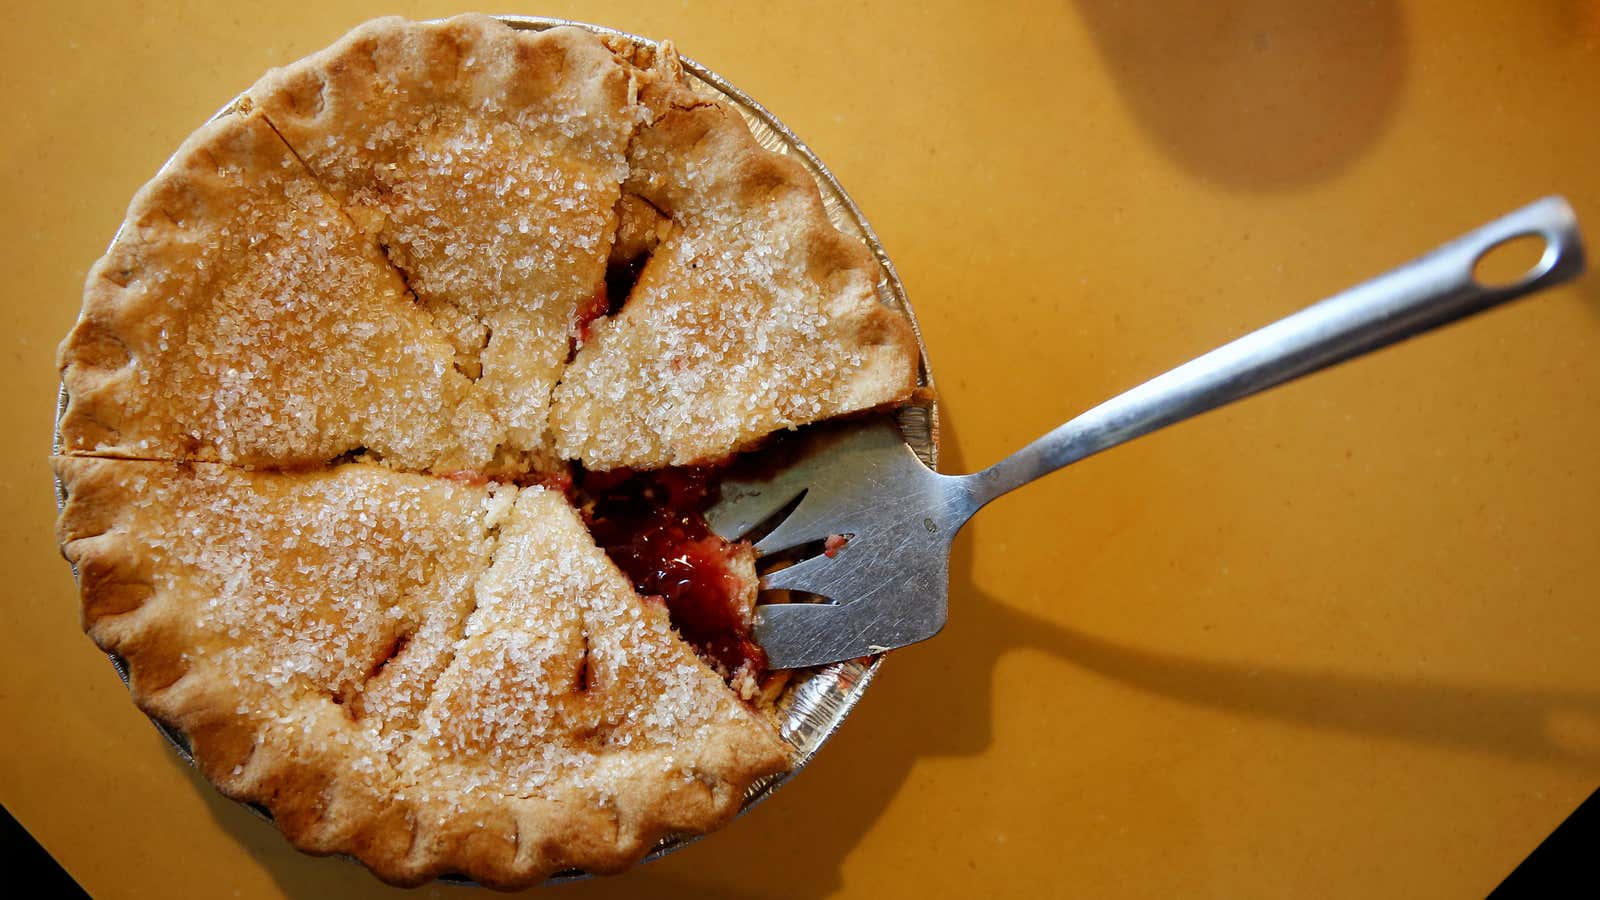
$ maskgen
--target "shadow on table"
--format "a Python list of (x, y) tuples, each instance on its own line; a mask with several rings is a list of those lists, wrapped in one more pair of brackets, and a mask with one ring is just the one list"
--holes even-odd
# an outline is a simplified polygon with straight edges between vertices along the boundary
[[(1600, 315), (1600, 270), (1600, 263), (1595, 262), (1591, 256), (1590, 270), (1579, 277), (1575, 283), (1562, 289), (1574, 291), (1588, 310), (1593, 314)], [(1595, 238), (1592, 233), (1600, 233), (1600, 220), (1591, 224), (1580, 220), (1580, 226), (1588, 224), (1590, 228), (1589, 247), (1594, 246)]]
[[(1009, 606), (973, 584), (971, 535), (958, 539), (952, 560), (951, 625), (940, 638), (896, 654), (845, 726), (808, 768), (761, 806), (713, 837), (620, 878), (593, 880), (550, 889), (565, 897), (821, 897), (842, 888), (841, 864), (902, 790), (917, 759), (980, 754), (990, 745), (994, 663), (1007, 652), (1024, 647), (1052, 654), (1092, 674), (1182, 702), (1323, 728), (1409, 741), (1449, 745), (1509, 757), (1592, 767), (1600, 763), (1600, 691), (1543, 690), (1358, 676), (1304, 668), (1220, 662), (1115, 643)], [(299, 898), (400, 896), (351, 863), (314, 859), (294, 852), (272, 827), (207, 787), (194, 775), (214, 817), (268, 869), (286, 895)], [(423, 896), (463, 897), (462, 888), (432, 885)], [(946, 469), (966, 470), (956, 453), (948, 452)]]
[(1118, 90), (1139, 124), (1178, 164), (1196, 175), (1229, 188), (1256, 191), (1284, 189), (1324, 180), (1346, 167), (1379, 138), (1392, 117), (1406, 74), (1404, 23), (1394, 0), (1352, 3), (1345, 0), (1210, 0), (1206, 2), (1071, 0), (1088, 26)]

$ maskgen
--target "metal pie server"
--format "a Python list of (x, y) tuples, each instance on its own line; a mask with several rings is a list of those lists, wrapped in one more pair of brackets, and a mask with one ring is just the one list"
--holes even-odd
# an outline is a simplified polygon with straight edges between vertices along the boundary
[[(713, 531), (728, 540), (746, 537), (793, 505), (792, 511), (754, 544), (759, 557), (828, 542), (829, 549), (765, 576), (762, 587), (810, 593), (828, 602), (768, 603), (755, 608), (754, 632), (774, 668), (806, 667), (867, 656), (931, 638), (946, 622), (949, 550), (955, 534), (976, 511), (999, 496), (1090, 455), (1269, 388), (1575, 277), (1585, 269), (1584, 254), (1573, 211), (1563, 199), (1550, 196), (1487, 224), (1407, 264), (1222, 346), (1092, 408), (987, 469), (969, 475), (945, 475), (930, 470), (917, 459), (890, 421), (820, 430), (798, 455), (754, 475), (733, 475), (722, 483), (722, 498), (705, 515)], [(1474, 277), (1478, 261), (1500, 244), (1526, 235), (1544, 239), (1540, 261), (1513, 283), (1486, 286)]]

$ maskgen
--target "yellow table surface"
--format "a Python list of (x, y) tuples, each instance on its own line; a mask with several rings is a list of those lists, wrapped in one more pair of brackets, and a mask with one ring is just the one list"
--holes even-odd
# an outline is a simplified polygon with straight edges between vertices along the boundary
[[(1600, 782), (1600, 471), (1600, 274), (1113, 451), (993, 505), (956, 543), (949, 628), (936, 641), (893, 655), (857, 712), (811, 767), (770, 801), (709, 840), (625, 876), (558, 889), (561, 896), (764, 897), (965, 895), (1469, 897), (1488, 892)], [(1600, 250), (1600, 2), (1220, 1), (1188, 4), (1063, 0), (1010, 5), (563, 3), (501, 11), (567, 16), (667, 38), (765, 103), (823, 157), (880, 232), (920, 317), (943, 400), (946, 469), (981, 467), (1113, 393), (1548, 192), (1567, 195)], [(0, 51), (0, 268), (6, 278), (1, 518), (8, 597), (0, 611), (0, 799), (95, 897), (396, 895), (353, 864), (298, 855), (270, 828), (215, 794), (169, 751), (79, 628), (74, 586), (50, 534), (55, 508), (46, 460), (56, 381), (52, 352), (76, 316), (83, 275), (121, 220), (128, 199), (190, 130), (267, 68), (323, 47), (359, 21), (389, 11), (425, 18), (458, 10), (446, 4), (23, 3), (9, 4)]]

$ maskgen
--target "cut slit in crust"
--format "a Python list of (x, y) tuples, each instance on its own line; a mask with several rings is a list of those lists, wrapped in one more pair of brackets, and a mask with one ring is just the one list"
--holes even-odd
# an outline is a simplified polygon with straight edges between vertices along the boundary
[(474, 391), (504, 430), (508, 449), (549, 456), (548, 398), (567, 360), (572, 314), (603, 282), (605, 252), (615, 229), (614, 209), (625, 172), (624, 149), (636, 126), (631, 75), (590, 34), (567, 27), (530, 36), (486, 17), (461, 17), (441, 23), (417, 25), (389, 18), (366, 24), (315, 57), (265, 76), (248, 94), (323, 185), (377, 237), (425, 307), (448, 306), (489, 332)]

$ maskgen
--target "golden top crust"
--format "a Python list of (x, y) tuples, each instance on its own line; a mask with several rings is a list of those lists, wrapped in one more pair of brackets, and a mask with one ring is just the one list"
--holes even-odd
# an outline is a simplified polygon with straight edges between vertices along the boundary
[(864, 246), (840, 233), (828, 222), (816, 185), (797, 161), (759, 147), (737, 110), (697, 96), (684, 85), (670, 48), (658, 56), (653, 78), (640, 96), (652, 117), (628, 146), (629, 177), (623, 188), (671, 219), (671, 231), (652, 252), (620, 313), (597, 324), (557, 388), (553, 420), (558, 452), (593, 469), (648, 468), (709, 462), (749, 446), (771, 432), (907, 399), (914, 389), (918, 349), (908, 321), (878, 303), (874, 288), (879, 268)]
[(363, 447), (410, 468), (428, 469), (444, 458), (473, 461), (485, 458), (486, 419), (463, 402), (470, 384), (450, 366), (451, 349), (432, 322), (411, 303), (393, 270), (320, 189), (259, 114), (233, 115), (211, 122), (187, 140), (170, 165), (138, 193), (116, 241), (88, 273), (82, 318), (62, 345), (59, 360), (70, 401), (61, 425), (64, 450), (132, 457), (212, 460), (235, 464), (308, 465)]
[(528, 884), (566, 866), (613, 872), (634, 862), (667, 832), (710, 828), (734, 814), (751, 779), (786, 768), (787, 752), (771, 726), (737, 700), (718, 676), (672, 633), (661, 605), (641, 599), (596, 546), (561, 495), (539, 488), (475, 487), (358, 464), (309, 474), (249, 473), (223, 466), (62, 457), (54, 463), (69, 492), (59, 536), (86, 589), (85, 628), (100, 645), (128, 661), (133, 695), (144, 709), (189, 735), (201, 770), (229, 796), (264, 804), (290, 839), (308, 852), (349, 852), (390, 882), (416, 884), (454, 869), (498, 887)]
[[(865, 248), (829, 225), (816, 187), (796, 161), (759, 148), (734, 109), (694, 96), (670, 47), (637, 48), (571, 28), (520, 32), (481, 15), (432, 24), (382, 18), (357, 28), (330, 49), (263, 77), (236, 111), (200, 128), (134, 200), (119, 236), (88, 276), (82, 317), (59, 351), (68, 400), (56, 468), (69, 492), (58, 535), (79, 576), (86, 631), (129, 664), (133, 696), (147, 712), (188, 735), (202, 770), (227, 795), (267, 805), (283, 832), (305, 851), (350, 853), (392, 883), (415, 884), (454, 870), (496, 887), (523, 887), (567, 866), (613, 872), (634, 862), (665, 834), (706, 832), (732, 816), (752, 781), (788, 767), (788, 746), (673, 630), (663, 605), (637, 596), (560, 493), (417, 474), (518, 477), (567, 465), (655, 467), (721, 458), (775, 430), (904, 399), (914, 387), (917, 351), (909, 324), (875, 300), (876, 265)], [(621, 310), (589, 327), (609, 267), (643, 269)]]
[(604, 290), (605, 260), (616, 225), (615, 208), (626, 171), (624, 148), (638, 121), (631, 75), (591, 33), (569, 27), (540, 32), (518, 31), (483, 15), (468, 15), (428, 25), (388, 17), (362, 25), (325, 51), (267, 75), (248, 93), (319, 180), (379, 242), (421, 302), (455, 335), (457, 352), (481, 379), (475, 388), (506, 432), (508, 451), (547, 453), (549, 396), (569, 356), (578, 306)]
[[(455, 661), (440, 680), (403, 766), (425, 797), (432, 789), (463, 798), (455, 827), (502, 805), (478, 801), (479, 791), (554, 799), (562, 805), (540, 814), (563, 821), (582, 808), (580, 822), (557, 821), (550, 835), (524, 830), (518, 854), (542, 853), (560, 865), (609, 872), (633, 863), (668, 832), (704, 830), (734, 815), (753, 777), (787, 768), (787, 750), (770, 725), (736, 698), (719, 676), (673, 633), (662, 603), (641, 598), (591, 540), (577, 515), (560, 495), (533, 487), (519, 492), (514, 509), (501, 525), (494, 563), (478, 582), (478, 606), (469, 621)], [(516, 857), (513, 880), (526, 880), (528, 862)]]

